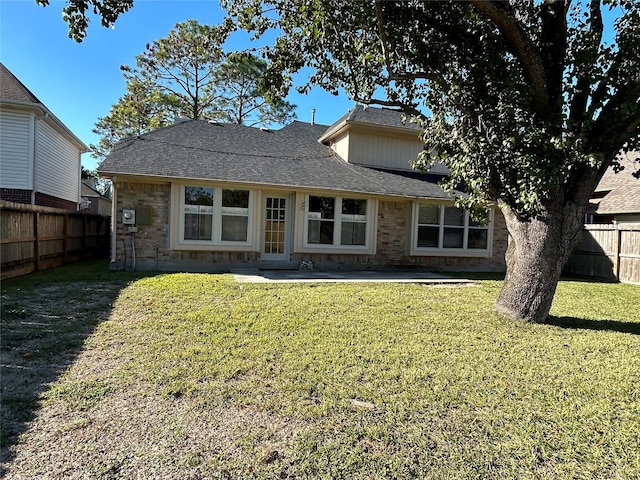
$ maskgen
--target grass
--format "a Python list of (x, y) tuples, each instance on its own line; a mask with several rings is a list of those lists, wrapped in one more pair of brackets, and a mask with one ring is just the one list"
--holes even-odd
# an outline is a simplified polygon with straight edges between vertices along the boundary
[(15, 447), (8, 475), (68, 474), (69, 463), (77, 462), (77, 477), (258, 478), (636, 478), (640, 477), (640, 287), (563, 280), (559, 286), (549, 325), (529, 325), (502, 319), (491, 310), (501, 284), (498, 280), (480, 280), (476, 289), (399, 284), (242, 285), (225, 275), (171, 274), (137, 279), (121, 290), (110, 311), (86, 338), (78, 358), (43, 392), (37, 417)]

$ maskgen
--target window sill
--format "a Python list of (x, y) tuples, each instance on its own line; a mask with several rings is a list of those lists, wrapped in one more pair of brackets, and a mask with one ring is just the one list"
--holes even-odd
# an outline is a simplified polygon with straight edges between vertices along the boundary
[(373, 249), (367, 246), (353, 246), (353, 247), (329, 245), (303, 245), (297, 253), (307, 253), (330, 254), (362, 255), (373, 254)]
[(486, 258), (491, 257), (489, 250), (476, 250), (478, 251), (471, 250), (449, 249), (420, 249), (412, 248), (410, 254), (412, 256), (424, 256), (445, 257), (443, 256), (452, 257)]

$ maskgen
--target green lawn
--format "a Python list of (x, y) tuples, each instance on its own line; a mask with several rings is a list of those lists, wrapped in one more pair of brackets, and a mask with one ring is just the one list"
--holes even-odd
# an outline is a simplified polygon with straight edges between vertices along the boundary
[[(9, 475), (61, 474), (70, 461), (76, 461), (78, 477), (203, 478), (611, 478), (640, 478), (640, 287), (564, 280), (559, 286), (549, 325), (530, 325), (502, 319), (491, 310), (501, 282), (481, 279), (476, 287), (459, 288), (401, 284), (242, 285), (225, 275), (169, 274), (146, 277), (124, 284), (109, 312), (85, 338), (81, 351), (63, 374), (41, 393), (42, 402), (29, 429), (12, 448), (15, 459), (8, 466)], [(2, 292), (13, 299), (9, 281)]]

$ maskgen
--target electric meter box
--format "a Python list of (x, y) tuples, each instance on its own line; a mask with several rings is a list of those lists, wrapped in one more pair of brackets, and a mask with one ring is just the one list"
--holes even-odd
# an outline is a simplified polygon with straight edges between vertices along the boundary
[(122, 223), (125, 225), (135, 225), (136, 223), (136, 214), (135, 210), (127, 209), (123, 209), (122, 212)]

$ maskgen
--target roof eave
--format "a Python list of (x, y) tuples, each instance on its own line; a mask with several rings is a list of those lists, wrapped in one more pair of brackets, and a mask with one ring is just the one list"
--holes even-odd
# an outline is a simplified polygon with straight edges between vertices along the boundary
[(452, 195), (445, 192), (443, 196), (418, 196), (399, 193), (389, 193), (373, 192), (340, 188), (334, 188), (322, 186), (285, 184), (279, 184), (248, 182), (240, 180), (234, 180), (210, 178), (184, 177), (161, 175), (145, 175), (121, 172), (110, 172), (97, 170), (101, 177), (110, 179), (116, 183), (116, 177), (120, 180), (139, 180), (151, 178), (157, 181), (168, 182), (170, 183), (175, 181), (182, 182), (190, 181), (199, 182), (203, 181), (223, 184), (240, 185), (245, 185), (256, 189), (263, 188), (280, 188), (294, 191), (299, 190), (320, 191), (340, 193), (354, 193), (376, 197), (383, 197), (422, 200), (432, 200), (441, 201), (447, 199), (453, 200), (455, 196), (465, 194), (462, 192), (454, 192)]
[(319, 143), (327, 144), (331, 140), (336, 137), (341, 135), (343, 132), (348, 131), (353, 127), (362, 127), (368, 129), (411, 136), (417, 139), (420, 132), (420, 130), (372, 123), (346, 119), (330, 127), (318, 140)]

